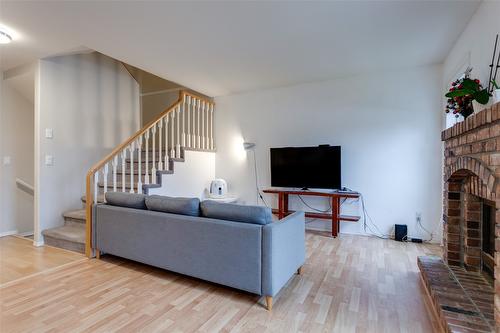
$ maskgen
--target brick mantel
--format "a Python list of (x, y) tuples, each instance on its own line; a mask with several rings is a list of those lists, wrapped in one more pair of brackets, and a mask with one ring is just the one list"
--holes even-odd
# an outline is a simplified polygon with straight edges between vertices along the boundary
[(447, 141), (463, 135), (469, 132), (476, 131), (488, 126), (488, 124), (494, 123), (500, 120), (500, 103), (497, 103), (492, 106), (478, 113), (474, 114), (470, 116), (462, 122), (458, 123), (451, 127), (443, 131), (441, 137), (443, 141)]
[(500, 187), (499, 183), (500, 175), (500, 102), (443, 131), (441, 137), (444, 142), (444, 168), (443, 172), (444, 184), (443, 222), (444, 221), (443, 243), (445, 247), (443, 257), (446, 263), (465, 267), (469, 271), (481, 271), (487, 259), (482, 251), (482, 205), (490, 205), (496, 209), (493, 213), (495, 221), (495, 240), (494, 263), (495, 293), (494, 301), (496, 327), (500, 328), (500, 209)]

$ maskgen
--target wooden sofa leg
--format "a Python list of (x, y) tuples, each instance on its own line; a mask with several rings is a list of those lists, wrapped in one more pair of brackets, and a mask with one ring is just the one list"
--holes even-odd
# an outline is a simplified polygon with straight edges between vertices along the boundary
[(267, 310), (270, 311), (272, 310), (273, 301), (273, 297), (271, 296), (265, 296), (266, 300)]
[(96, 250), (96, 259), (100, 259), (101, 252), (97, 249)]
[(297, 273), (298, 275), (302, 275), (303, 271), (303, 266), (302, 266), (298, 268)]

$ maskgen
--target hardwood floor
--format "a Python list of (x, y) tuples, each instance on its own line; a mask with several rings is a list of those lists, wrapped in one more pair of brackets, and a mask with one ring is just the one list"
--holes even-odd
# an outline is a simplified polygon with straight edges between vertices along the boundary
[(0, 237), (0, 287), (7, 283), (23, 278), (79, 260), (86, 258), (80, 254), (47, 246), (37, 247), (33, 246), (33, 241), (27, 238), (12, 236)]
[(307, 231), (308, 258), (301, 275), (295, 275), (274, 301), (272, 313), (265, 310), (263, 298), (250, 294), (110, 256), (102, 256), (100, 260), (88, 260), (66, 266), (59, 270), (40, 274), (0, 289), (0, 332), (9, 332), (229, 332), (431, 332), (433, 328), (425, 307), (416, 260), (417, 255), (439, 254), (439, 247), (391, 241), (359, 236), (343, 235), (335, 239)]

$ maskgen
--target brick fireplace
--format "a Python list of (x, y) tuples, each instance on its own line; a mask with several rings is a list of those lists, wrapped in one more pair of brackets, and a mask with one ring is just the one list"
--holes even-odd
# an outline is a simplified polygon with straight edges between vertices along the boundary
[(469, 117), (464, 121), (442, 132), (442, 140), (444, 144), (443, 246), (443, 258), (419, 258), (419, 265), (426, 288), (443, 329), (450, 332), (457, 331), (478, 332), (500, 330), (500, 241), (500, 206), (500, 103)]

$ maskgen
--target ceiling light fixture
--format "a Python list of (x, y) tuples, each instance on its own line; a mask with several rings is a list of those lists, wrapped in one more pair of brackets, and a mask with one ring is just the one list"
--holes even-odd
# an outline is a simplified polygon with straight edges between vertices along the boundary
[(12, 37), (9, 34), (4, 31), (0, 30), (0, 44), (7, 44), (11, 42), (12, 41)]

